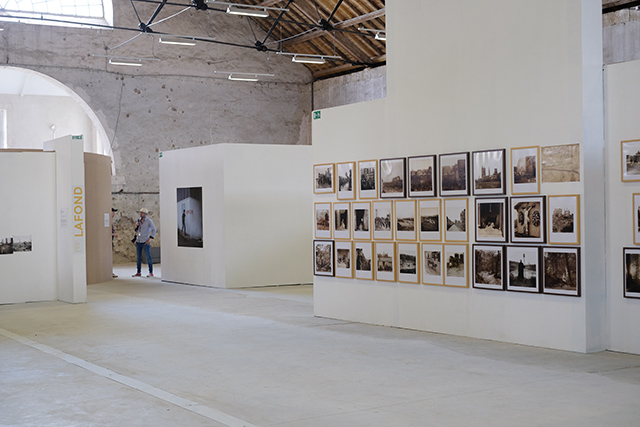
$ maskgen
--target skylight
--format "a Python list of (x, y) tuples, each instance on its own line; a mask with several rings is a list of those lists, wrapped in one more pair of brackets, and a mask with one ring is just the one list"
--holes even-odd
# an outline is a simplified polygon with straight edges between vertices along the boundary
[[(47, 25), (73, 25), (77, 23), (112, 25), (113, 21), (112, 16), (113, 16), (111, 0), (0, 0), (0, 20), (16, 20), (29, 23), (39, 23)], [(69, 21), (68, 24), (62, 23), (59, 21)]]

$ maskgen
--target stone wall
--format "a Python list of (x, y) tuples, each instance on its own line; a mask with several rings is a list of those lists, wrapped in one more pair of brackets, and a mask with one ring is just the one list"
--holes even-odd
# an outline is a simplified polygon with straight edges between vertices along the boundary
[[(603, 15), (603, 55), (604, 65), (609, 64), (636, 60), (640, 59), (640, 11), (633, 8), (626, 8), (615, 12), (609, 13)], [(618, 2), (604, 1), (604, 5), (614, 5)]]
[(369, 101), (386, 97), (386, 66), (376, 67), (378, 68), (366, 69), (359, 72), (318, 81), (313, 84), (313, 108), (316, 110), (351, 104), (361, 102)]

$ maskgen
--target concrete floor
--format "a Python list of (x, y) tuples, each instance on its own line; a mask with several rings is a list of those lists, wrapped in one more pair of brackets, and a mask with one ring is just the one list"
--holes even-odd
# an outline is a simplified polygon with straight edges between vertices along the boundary
[(89, 287), (87, 304), (71, 305), (58, 302), (35, 303), (0, 306), (0, 426), (427, 426), (640, 426), (640, 356), (607, 352), (586, 355), (319, 318), (313, 317), (312, 286), (298, 286), (240, 290), (223, 290), (166, 283), (159, 279), (131, 278), (134, 267), (117, 267), (118, 279)]

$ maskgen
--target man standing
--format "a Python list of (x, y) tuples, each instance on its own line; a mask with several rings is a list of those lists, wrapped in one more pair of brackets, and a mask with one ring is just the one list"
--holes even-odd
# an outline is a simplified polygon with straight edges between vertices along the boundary
[(140, 216), (136, 224), (136, 242), (135, 240), (137, 256), (137, 273), (132, 276), (137, 277), (141, 276), (141, 271), (142, 251), (144, 250), (148, 265), (149, 271), (148, 277), (153, 277), (153, 263), (150, 252), (150, 240), (155, 237), (157, 230), (152, 220), (147, 216), (149, 212), (145, 207), (139, 210)]

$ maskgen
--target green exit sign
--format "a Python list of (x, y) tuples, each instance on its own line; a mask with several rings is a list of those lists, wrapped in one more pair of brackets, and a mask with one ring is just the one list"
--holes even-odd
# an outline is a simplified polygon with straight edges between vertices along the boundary
[(313, 114), (313, 118), (314, 120), (322, 118), (321, 117), (321, 111), (314, 111)]

